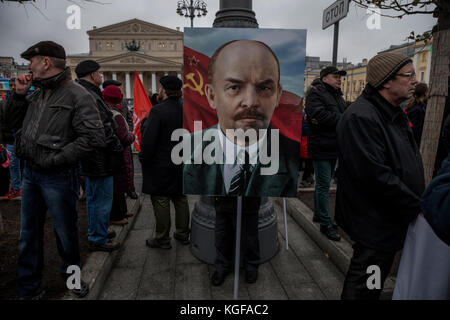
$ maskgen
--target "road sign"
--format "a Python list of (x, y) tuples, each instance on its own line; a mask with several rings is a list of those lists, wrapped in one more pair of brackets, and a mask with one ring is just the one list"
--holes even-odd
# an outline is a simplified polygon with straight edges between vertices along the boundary
[(334, 24), (345, 17), (346, 17), (349, 9), (349, 0), (338, 0), (331, 5), (323, 11), (323, 21), (322, 28), (323, 30), (330, 26)]

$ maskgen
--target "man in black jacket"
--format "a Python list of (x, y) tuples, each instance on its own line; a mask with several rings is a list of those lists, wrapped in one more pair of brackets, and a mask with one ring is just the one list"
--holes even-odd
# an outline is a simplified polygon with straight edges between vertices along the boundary
[(107, 105), (103, 102), (101, 91), (99, 87), (102, 83), (102, 78), (99, 72), (100, 66), (95, 60), (86, 60), (81, 62), (76, 66), (75, 71), (78, 77), (77, 82), (89, 91), (96, 101), (98, 110), (102, 120), (105, 131), (105, 137), (114, 141), (108, 141), (114, 145), (103, 148), (97, 148), (90, 153), (89, 156), (81, 160), (81, 166), (82, 170), (81, 175), (86, 177), (86, 205), (88, 217), (88, 235), (89, 249), (92, 251), (103, 251), (110, 252), (116, 250), (120, 247), (120, 243), (113, 243), (109, 239), (114, 233), (108, 233), (108, 229), (113, 198), (113, 174), (115, 170), (120, 170), (120, 165), (121, 153), (117, 153), (111, 152), (111, 148), (116, 147), (119, 152), (121, 148), (120, 142), (114, 133), (114, 123), (111, 112)]
[[(58, 250), (63, 262), (60, 274), (66, 279), (69, 275), (65, 272), (70, 265), (80, 265), (80, 260), (76, 209), (79, 188), (78, 177), (79, 160), (87, 156), (95, 148), (105, 146), (105, 132), (94, 99), (83, 87), (72, 81), (70, 69), (65, 67), (66, 55), (63, 47), (51, 41), (43, 41), (34, 45), (21, 54), (22, 58), (30, 60), (29, 70), (31, 75), (16, 79), (16, 91), (12, 97), (12, 103), (8, 105), (7, 113), (14, 122), (12, 126), (16, 131), (15, 147), (17, 156), (25, 161), (22, 186), (21, 227), (19, 245), (18, 272), (18, 297), (22, 299), (33, 299), (41, 297), (44, 293), (41, 287), (43, 263), (43, 231), (47, 208), (52, 218), (56, 236)], [(88, 286), (82, 281), (82, 287), (72, 292), (81, 297), (88, 293)], [(25, 95), (32, 83), (38, 88), (30, 96)]]
[(146, 121), (141, 143), (141, 150), (139, 157), (142, 166), (143, 180), (142, 193), (151, 194), (151, 198), (156, 220), (156, 229), (154, 238), (146, 241), (147, 246), (154, 248), (171, 249), (170, 230), (171, 225), (170, 212), (170, 200), (174, 203), (176, 220), (176, 230), (173, 237), (183, 244), (189, 244), (189, 208), (186, 196), (182, 194), (182, 179), (183, 169), (182, 165), (175, 165), (171, 159), (171, 152), (176, 143), (170, 139), (174, 130), (182, 128), (183, 122), (183, 111), (179, 101), (181, 94), (182, 81), (175, 76), (168, 75), (160, 79), (161, 86), (158, 96), (161, 102), (152, 108)]
[(308, 155), (312, 159), (315, 176), (315, 195), (314, 216), (313, 221), (320, 223), (320, 231), (324, 234), (331, 240), (336, 241), (340, 241), (340, 236), (335, 229), (331, 217), (329, 205), (329, 190), (332, 177), (336, 163), (337, 154), (336, 145), (336, 126), (346, 106), (340, 89), (341, 83), (341, 77), (346, 75), (346, 71), (340, 71), (334, 67), (325, 67), (320, 74), (320, 78), (313, 81), (312, 86), (306, 97), (305, 110), (309, 125), (308, 148)]
[[(380, 53), (369, 61), (367, 71), (367, 84), (362, 94), (344, 113), (337, 127), (338, 139), (338, 181), (336, 205), (336, 220), (355, 242), (354, 251), (346, 277), (341, 299), (378, 299), (383, 287), (384, 282), (390, 271), (396, 251), (402, 249), (409, 223), (420, 213), (420, 197), (424, 190), (424, 174), (422, 160), (406, 115), (399, 105), (413, 95), (417, 81), (412, 60), (402, 54), (394, 53)], [(375, 278), (374, 282), (368, 277)]]

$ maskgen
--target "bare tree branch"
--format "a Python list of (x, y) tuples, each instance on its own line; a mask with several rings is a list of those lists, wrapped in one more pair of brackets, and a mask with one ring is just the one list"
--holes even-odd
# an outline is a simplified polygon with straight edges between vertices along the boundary
[(37, 6), (32, 2), (31, 1), (32, 6), (40, 13), (41, 13), (41, 14), (46, 20), (50, 21), (50, 20)]
[(28, 20), (29, 18), (29, 17), (25, 4), (22, 3), (23, 6), (27, 17)]
[[(419, 4), (423, 4), (421, 8), (428, 5), (436, 4), (435, 1), (429, 0), (430, 1), (420, 2), (414, 5), (414, 1), (410, 3), (402, 4), (397, 1), (399, 0), (391, 0), (391, 2), (387, 4), (382, 3), (382, 1), (364, 0), (353, 0), (359, 7), (371, 9), (370, 4), (372, 4), (381, 9), (386, 10), (390, 9), (399, 12), (403, 12), (400, 14), (395, 16), (386, 14), (381, 14), (379, 15), (394, 18), (401, 18), (406, 15), (417, 14), (433, 14), (434, 10), (430, 11), (426, 10), (425, 11), (421, 10), (416, 10), (412, 11), (413, 9), (412, 7), (418, 6)], [(409, 10), (405, 7), (412, 6)]]

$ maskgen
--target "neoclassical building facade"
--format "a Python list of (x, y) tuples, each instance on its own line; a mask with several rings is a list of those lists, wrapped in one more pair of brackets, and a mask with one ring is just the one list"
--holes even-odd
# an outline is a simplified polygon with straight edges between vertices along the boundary
[(100, 71), (104, 80), (114, 79), (122, 83), (121, 89), (125, 98), (133, 98), (134, 72), (137, 72), (147, 91), (151, 90), (155, 94), (160, 87), (159, 80), (164, 75), (171, 74), (182, 78), (183, 51), (183, 33), (178, 31), (136, 19), (126, 21), (99, 28), (95, 27), (87, 32), (89, 39), (89, 53), (68, 55), (67, 62), (72, 71), (72, 78), (76, 78), (74, 70), (77, 64), (84, 60), (91, 59), (97, 61), (101, 66)]

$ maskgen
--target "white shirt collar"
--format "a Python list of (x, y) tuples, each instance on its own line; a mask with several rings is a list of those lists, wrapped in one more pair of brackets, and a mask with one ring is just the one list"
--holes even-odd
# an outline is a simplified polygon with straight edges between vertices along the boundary
[[(267, 130), (264, 134), (264, 136), (255, 143), (249, 146), (244, 147), (237, 145), (226, 137), (226, 136), (221, 129), (220, 124), (218, 124), (219, 139), (221, 144), (222, 150), (224, 151), (225, 159), (225, 164), (229, 164), (244, 163), (244, 158), (245, 156), (244, 151), (247, 151), (249, 155), (249, 160), (251, 165), (256, 165), (258, 161), (258, 150), (261, 146), (265, 139), (267, 134)], [(225, 142), (225, 147), (223, 146)], [(239, 162), (237, 161), (239, 158)]]

